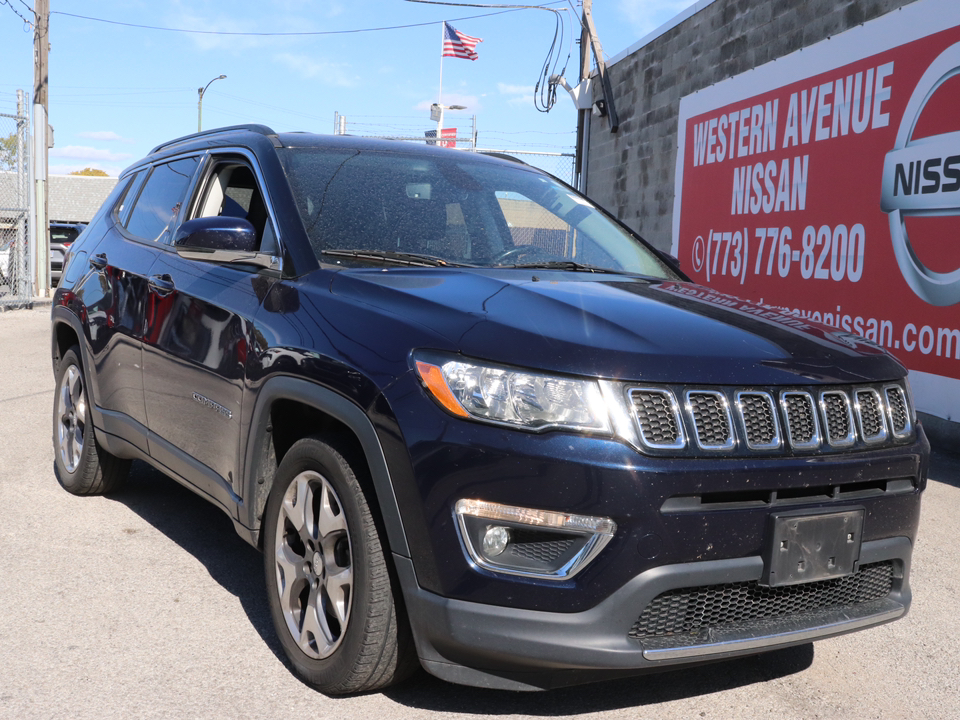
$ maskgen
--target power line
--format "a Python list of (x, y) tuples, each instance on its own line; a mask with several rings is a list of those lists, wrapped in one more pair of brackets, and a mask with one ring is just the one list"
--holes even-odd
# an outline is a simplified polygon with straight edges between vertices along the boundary
[[(56, 14), (79, 19), (135, 28), (171, 32), (208, 35), (233, 36), (316, 36), (350, 34), (380, 31), (405, 29), (435, 25), (445, 21), (433, 21), (402, 25), (328, 31), (263, 32), (219, 31), (167, 27), (137, 24), (58, 11), (50, 11), (51, 15)], [(448, 19), (446, 22), (466, 20), (486, 17), (518, 11), (524, 8), (516, 8), (481, 14)], [(10, 5), (10, 0), (0, 0), (4, 4)]]
[[(12, 12), (20, 18), (28, 29), (32, 29), (33, 21), (28, 19), (17, 10), (10, 0), (0, 0), (0, 4), (8, 6)], [(21, 0), (19, 1), (23, 4), (31, 14), (35, 16), (35, 10)]]

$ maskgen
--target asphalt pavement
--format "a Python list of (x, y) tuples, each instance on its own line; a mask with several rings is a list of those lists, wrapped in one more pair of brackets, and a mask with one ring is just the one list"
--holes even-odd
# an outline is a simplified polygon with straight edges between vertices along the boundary
[(423, 674), (385, 693), (338, 699), (321, 695), (299, 682), (284, 662), (270, 623), (260, 554), (236, 536), (226, 515), (142, 463), (135, 463), (127, 489), (112, 497), (76, 498), (62, 490), (54, 477), (51, 429), (54, 381), (50, 358), (49, 306), (30, 310), (0, 312), (0, 719), (122, 718), (459, 718), (484, 716), (539, 718), (844, 718), (958, 718), (960, 710), (960, 458), (935, 452), (913, 564), (914, 603), (907, 618), (886, 626), (760, 656), (672, 672), (541, 693), (510, 693), (453, 686)]

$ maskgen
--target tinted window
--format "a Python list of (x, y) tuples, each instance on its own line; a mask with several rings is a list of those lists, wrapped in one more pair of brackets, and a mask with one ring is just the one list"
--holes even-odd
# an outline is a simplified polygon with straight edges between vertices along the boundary
[(489, 162), (456, 152), (445, 156), (385, 152), (302, 149), (282, 149), (279, 153), (312, 247), (321, 261), (344, 257), (344, 252), (428, 255), (449, 264), (494, 267), (570, 262), (661, 278), (677, 277), (658, 256), (584, 197), (550, 177), (524, 166)]
[(132, 182), (129, 185), (129, 189), (124, 193), (122, 198), (116, 209), (116, 213), (121, 225), (125, 226), (130, 214), (131, 210), (142, 185), (148, 174), (147, 170), (140, 170), (134, 177)]
[(186, 191), (199, 162), (200, 157), (190, 157), (156, 167), (148, 178), (140, 195), (136, 202), (127, 225), (127, 230), (131, 233), (150, 241), (159, 242), (167, 242), (170, 231), (177, 221)]
[(72, 243), (80, 233), (79, 229), (75, 227), (50, 227), (50, 243), (57, 244)]

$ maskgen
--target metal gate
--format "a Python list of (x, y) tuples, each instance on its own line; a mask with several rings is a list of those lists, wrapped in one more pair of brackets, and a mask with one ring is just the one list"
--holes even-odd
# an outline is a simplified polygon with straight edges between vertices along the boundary
[(16, 115), (0, 114), (0, 310), (21, 306), (32, 301), (32, 286), (29, 259), (28, 227), (29, 205), (28, 119), (22, 110)]

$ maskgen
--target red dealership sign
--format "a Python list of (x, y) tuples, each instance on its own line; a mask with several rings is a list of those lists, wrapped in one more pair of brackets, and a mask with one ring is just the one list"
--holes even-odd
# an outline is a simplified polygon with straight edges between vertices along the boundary
[(688, 97), (681, 102), (673, 249), (685, 270), (699, 282), (804, 319), (827, 323), (841, 332), (858, 334), (888, 349), (911, 369), (920, 409), (954, 419), (960, 414), (960, 4), (952, 0), (920, 0), (867, 24)]

